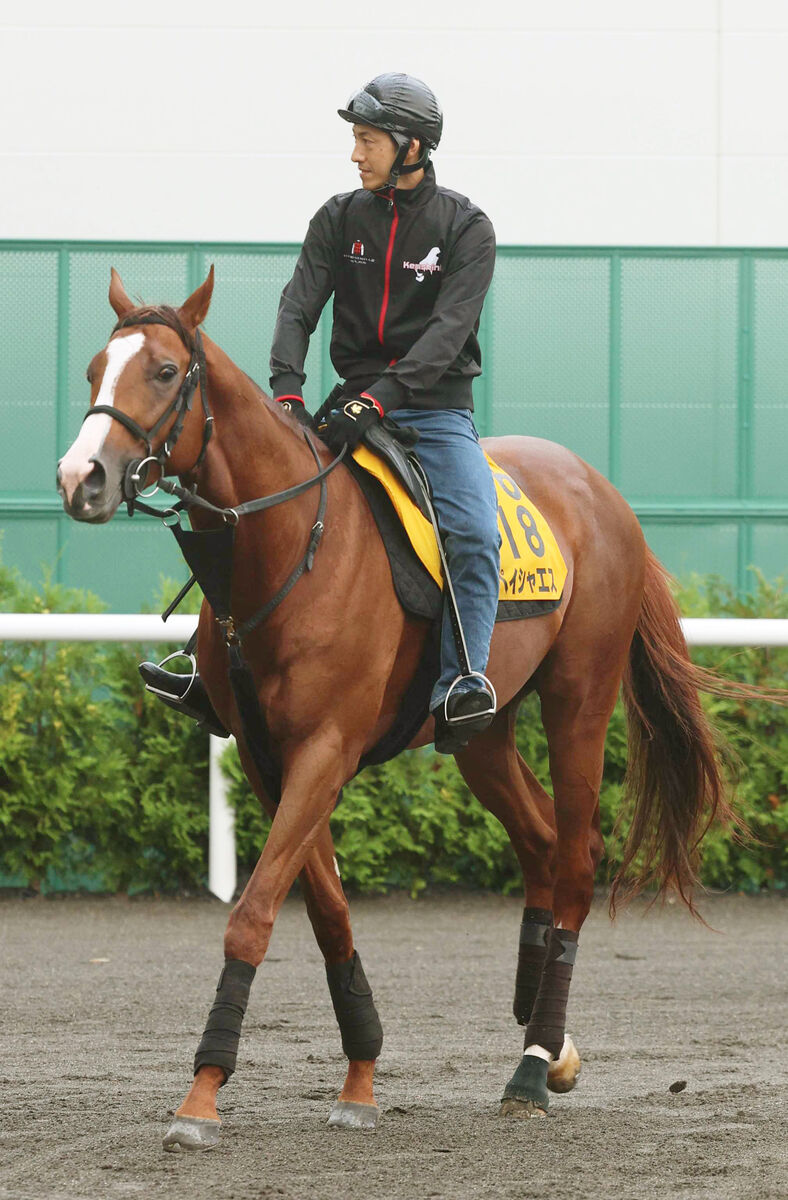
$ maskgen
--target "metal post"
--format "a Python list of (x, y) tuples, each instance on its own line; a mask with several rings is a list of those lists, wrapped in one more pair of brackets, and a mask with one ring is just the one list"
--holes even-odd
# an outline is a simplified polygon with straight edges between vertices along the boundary
[(237, 879), (234, 822), (234, 812), (227, 801), (227, 782), (221, 770), (220, 760), (227, 744), (225, 739), (209, 735), (209, 857), (208, 884), (210, 891), (225, 903), (230, 903), (235, 892)]

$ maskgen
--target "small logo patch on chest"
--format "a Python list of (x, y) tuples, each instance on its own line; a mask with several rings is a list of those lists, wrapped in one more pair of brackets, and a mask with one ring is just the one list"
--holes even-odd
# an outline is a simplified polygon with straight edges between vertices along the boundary
[(351, 243), (350, 252), (343, 255), (344, 259), (356, 264), (367, 264), (376, 262), (375, 258), (365, 254), (365, 245), (360, 239), (354, 239)]

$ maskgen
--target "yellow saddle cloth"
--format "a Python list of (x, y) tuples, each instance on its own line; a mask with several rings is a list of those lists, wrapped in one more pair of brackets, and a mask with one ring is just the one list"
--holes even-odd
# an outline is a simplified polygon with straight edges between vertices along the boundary
[[(496, 486), (498, 506), (498, 522), (501, 538), (499, 602), (558, 601), (562, 595), (567, 569), (556, 540), (545, 518), (508, 474), (486, 455)], [(362, 443), (353, 453), (354, 460), (382, 484), (391, 500), (416, 554), (439, 587), (443, 586), (439, 554), (432, 525), (418, 509), (389, 465)]]

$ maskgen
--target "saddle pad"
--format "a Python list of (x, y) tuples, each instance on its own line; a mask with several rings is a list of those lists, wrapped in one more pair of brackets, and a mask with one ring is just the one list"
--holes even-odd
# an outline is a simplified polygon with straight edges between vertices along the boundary
[[(545, 518), (508, 474), (486, 455), (496, 485), (501, 552), (499, 603), (549, 602), (549, 608), (555, 607), (560, 600), (567, 574), (566, 566), (554, 536)], [(442, 588), (440, 560), (432, 526), (411, 500), (390, 466), (362, 443), (353, 453), (354, 461), (381, 483), (389, 497), (417, 556), (438, 586)]]

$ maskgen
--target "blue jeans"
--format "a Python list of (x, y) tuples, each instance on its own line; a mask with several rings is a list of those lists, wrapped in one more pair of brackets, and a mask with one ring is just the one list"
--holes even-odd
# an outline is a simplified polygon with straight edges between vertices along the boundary
[[(470, 411), (466, 409), (399, 409), (388, 414), (397, 424), (416, 427), (421, 437), (415, 449), (429, 479), (433, 493), (433, 503), (443, 535), (448, 563), (465, 637), (471, 669), (482, 673), (486, 670), (498, 603), (500, 538), (497, 520), (497, 498), (490, 468), (484, 456)], [(444, 700), (451, 684), (461, 672), (447, 606), (444, 602), (441, 636), (441, 674), (433, 690), (430, 702), (431, 710)], [(470, 679), (454, 690), (471, 690), (483, 687), (479, 679)]]

